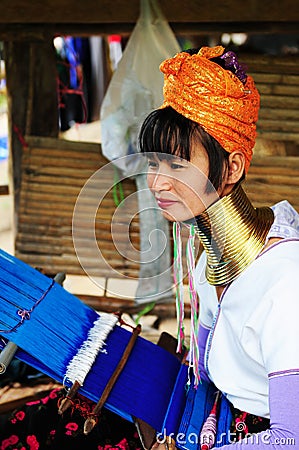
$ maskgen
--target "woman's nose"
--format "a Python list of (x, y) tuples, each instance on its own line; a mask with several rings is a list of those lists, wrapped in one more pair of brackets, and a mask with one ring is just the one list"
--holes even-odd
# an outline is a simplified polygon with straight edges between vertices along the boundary
[(149, 174), (148, 177), (148, 184), (150, 189), (156, 192), (164, 191), (168, 190), (167, 191), (171, 189), (171, 178), (166, 174), (160, 171), (158, 171), (154, 174)]

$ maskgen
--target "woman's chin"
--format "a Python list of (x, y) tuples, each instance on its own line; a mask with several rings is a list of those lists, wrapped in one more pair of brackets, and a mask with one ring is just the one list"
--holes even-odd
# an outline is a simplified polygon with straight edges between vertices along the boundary
[(187, 213), (188, 212), (184, 212), (172, 214), (168, 211), (161, 209), (162, 214), (164, 218), (170, 222), (186, 222), (194, 217), (190, 211)]
[(167, 220), (170, 222), (175, 222), (179, 220), (173, 215), (168, 212), (168, 211), (161, 209), (162, 216)]

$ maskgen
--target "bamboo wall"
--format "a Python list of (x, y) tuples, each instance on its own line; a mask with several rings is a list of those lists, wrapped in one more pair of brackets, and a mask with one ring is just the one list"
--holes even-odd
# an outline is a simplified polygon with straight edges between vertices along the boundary
[[(40, 268), (45, 272), (52, 275), (62, 271), (71, 274), (85, 274), (77, 259), (72, 238), (72, 224), (74, 208), (80, 191), (91, 176), (108, 162), (101, 154), (100, 145), (96, 144), (74, 142), (48, 138), (26, 137), (27, 145), (23, 151), (19, 222), (16, 240), (16, 256), (33, 266)], [(111, 271), (104, 262), (91, 250), (94, 230), (89, 229), (87, 218), (95, 216), (95, 232), (103, 257), (116, 272), (112, 276), (123, 275), (138, 276), (139, 265), (130, 258), (132, 252), (123, 230), (130, 221), (130, 238), (137, 250), (139, 246), (138, 219), (130, 217), (131, 212), (123, 208), (118, 208), (117, 222), (114, 227), (113, 236), (119, 246), (117, 251), (111, 235), (111, 224), (116, 207), (112, 187), (115, 173), (110, 163), (107, 170), (102, 172), (95, 187), (90, 190), (78, 218), (77, 236), (85, 249), (83, 257), (91, 275), (100, 277), (111, 276)], [(122, 184), (125, 198), (135, 190), (135, 182), (127, 178)], [(93, 207), (97, 200), (100, 204), (97, 210)]]
[[(285, 150), (285, 154), (293, 153), (299, 155), (299, 55), (293, 55), (289, 56), (257, 55), (253, 54), (251, 55), (240, 55), (240, 59), (245, 62), (248, 67), (248, 71), (253, 77), (261, 96), (261, 105), (257, 129), (259, 137), (267, 141), (270, 147), (267, 154), (276, 154), (277, 140)], [(280, 153), (284, 153), (281, 149)]]
[(245, 62), (248, 67), (248, 71), (253, 77), (261, 96), (261, 104), (257, 128), (258, 134), (257, 143), (254, 150), (254, 157), (245, 186), (249, 196), (256, 206), (270, 205), (279, 201), (286, 199), (299, 211), (299, 102), (299, 59), (298, 55), (286, 56), (260, 55), (241, 55), (241, 60)]

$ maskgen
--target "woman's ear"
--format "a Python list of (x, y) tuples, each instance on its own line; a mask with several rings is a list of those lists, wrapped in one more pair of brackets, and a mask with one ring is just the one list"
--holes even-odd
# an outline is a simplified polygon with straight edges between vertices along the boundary
[(238, 182), (242, 177), (244, 173), (245, 167), (245, 156), (243, 152), (236, 150), (238, 151), (231, 152), (229, 156), (228, 163), (228, 170), (226, 183), (229, 184), (234, 184)]

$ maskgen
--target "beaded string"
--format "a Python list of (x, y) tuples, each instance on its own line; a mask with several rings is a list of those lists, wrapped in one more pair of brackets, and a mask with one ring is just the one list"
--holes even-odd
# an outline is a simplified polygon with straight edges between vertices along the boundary
[(195, 267), (194, 248), (195, 232), (194, 225), (190, 225), (189, 230), (189, 235), (186, 248), (186, 254), (188, 273), (189, 292), (191, 309), (190, 349), (189, 354), (189, 367), (193, 369), (194, 379), (194, 386), (197, 387), (200, 381), (199, 364), (199, 348), (198, 341), (199, 319), (199, 302), (197, 293), (195, 288), (194, 273)]
[(184, 313), (183, 290), (183, 274), (182, 253), (181, 230), (181, 224), (178, 222), (174, 222), (173, 225), (174, 254), (174, 270), (173, 272), (175, 288), (176, 300), (177, 326), (177, 337), (178, 341), (177, 348), (177, 352), (181, 352), (184, 342), (185, 337), (184, 324)]

